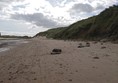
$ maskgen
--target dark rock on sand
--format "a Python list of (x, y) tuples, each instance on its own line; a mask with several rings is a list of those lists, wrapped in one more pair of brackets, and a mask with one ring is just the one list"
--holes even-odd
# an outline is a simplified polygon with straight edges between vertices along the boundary
[(95, 56), (97, 57), (93, 57), (93, 59), (99, 59), (99, 57)]
[(61, 54), (62, 50), (60, 49), (53, 49), (51, 53), (52, 54)]

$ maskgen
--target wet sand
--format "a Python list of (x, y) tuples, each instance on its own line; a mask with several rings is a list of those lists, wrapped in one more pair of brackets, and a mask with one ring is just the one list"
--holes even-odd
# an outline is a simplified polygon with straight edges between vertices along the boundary
[(23, 43), (27, 43), (29, 42), (23, 39), (17, 39), (19, 38), (15, 39), (9, 39), (5, 38), (7, 39), (3, 38), (5, 39), (0, 39), (0, 52), (6, 51), (14, 47)]
[[(77, 48), (80, 42), (66, 41), (60, 40), (54, 40), (42, 38), (34, 38), (28, 43), (20, 45), (14, 48), (4, 52), (0, 52), (0, 83), (118, 83), (118, 44), (113, 44), (108, 42), (103, 44), (102, 46), (100, 42), (96, 43), (92, 42), (90, 42), (90, 47)], [(53, 48), (58, 48), (62, 49), (62, 53), (61, 54), (51, 55), (50, 53)], [(86, 42), (81, 42), (84, 46)]]

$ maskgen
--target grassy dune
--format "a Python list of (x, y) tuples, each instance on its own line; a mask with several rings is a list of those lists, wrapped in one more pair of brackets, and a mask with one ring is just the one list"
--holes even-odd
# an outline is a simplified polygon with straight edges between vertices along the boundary
[(114, 40), (112, 41), (118, 40), (118, 22), (117, 24), (118, 20), (118, 6), (113, 6), (111, 7), (106, 9), (98, 15), (96, 16), (91, 17), (87, 19), (82, 20), (70, 25), (71, 26), (66, 27), (62, 27), (48, 30), (49, 31), (42, 32), (37, 34), (36, 36), (45, 36), (49, 38), (60, 39), (79, 39), (94, 40), (98, 40), (105, 39)]

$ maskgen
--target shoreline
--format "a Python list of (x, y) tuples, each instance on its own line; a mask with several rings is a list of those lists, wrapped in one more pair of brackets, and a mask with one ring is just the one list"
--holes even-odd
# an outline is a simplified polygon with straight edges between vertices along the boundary
[(19, 45), (24, 43), (28, 43), (28, 41), (21, 39), (17, 39), (11, 38), (13, 39), (3, 39), (1, 40), (0, 38), (0, 52), (6, 51)]

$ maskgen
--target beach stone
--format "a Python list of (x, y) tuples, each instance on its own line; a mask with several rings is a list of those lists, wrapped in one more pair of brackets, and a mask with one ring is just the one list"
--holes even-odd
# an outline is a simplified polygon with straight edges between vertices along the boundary
[(78, 49), (79, 48), (85, 47), (81, 44), (83, 43), (79, 43)]
[(99, 59), (99, 57), (95, 56), (97, 57), (93, 57), (93, 59)]
[(60, 49), (53, 49), (52, 52), (62, 52), (62, 50)]
[(103, 46), (102, 45), (101, 49), (105, 49), (107, 47)]
[(90, 43), (88, 42), (86, 42), (86, 47), (90, 47)]
[(53, 49), (51, 53), (52, 54), (61, 54), (62, 50), (60, 49)]

